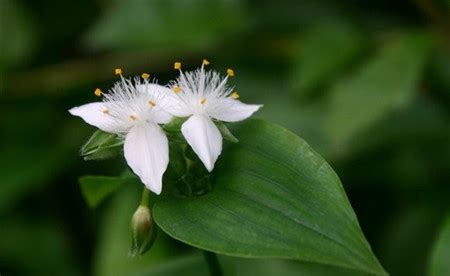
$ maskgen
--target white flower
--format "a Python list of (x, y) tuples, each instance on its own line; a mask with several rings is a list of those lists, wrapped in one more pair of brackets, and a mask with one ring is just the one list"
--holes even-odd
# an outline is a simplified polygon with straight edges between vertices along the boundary
[[(170, 85), (173, 90), (171, 104), (167, 106), (169, 112), (178, 117), (191, 117), (183, 123), (181, 130), (188, 143), (203, 163), (208, 171), (212, 171), (215, 163), (222, 150), (222, 137), (219, 130), (211, 119), (228, 122), (234, 122), (243, 120), (249, 117), (263, 105), (249, 105), (238, 101), (239, 95), (226, 85), (229, 76), (233, 76), (234, 72), (230, 69), (227, 70), (227, 76), (223, 78), (216, 72), (211, 70), (205, 71), (204, 66), (210, 63), (204, 59), (201, 68), (191, 72), (184, 73), (180, 70), (180, 75), (178, 79)], [(180, 69), (181, 64), (177, 62), (174, 69)]]
[(148, 74), (143, 74), (144, 84), (137, 78), (133, 82), (122, 77), (107, 94), (103, 94), (98, 88), (95, 92), (96, 96), (104, 95), (103, 102), (91, 103), (70, 109), (69, 112), (73, 115), (81, 117), (84, 121), (106, 132), (115, 133), (125, 138), (124, 149), (124, 155), (128, 164), (136, 175), (138, 175), (147, 188), (157, 194), (161, 194), (162, 186), (162, 177), (168, 165), (169, 159), (167, 137), (158, 124), (168, 123), (173, 117), (163, 109), (167, 103), (164, 96), (170, 93), (169, 89), (159, 85), (147, 82)]

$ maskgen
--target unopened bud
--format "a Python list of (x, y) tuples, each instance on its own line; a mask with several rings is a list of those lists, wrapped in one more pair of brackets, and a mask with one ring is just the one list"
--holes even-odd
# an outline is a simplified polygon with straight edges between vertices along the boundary
[(146, 251), (150, 249), (154, 242), (156, 238), (156, 228), (153, 220), (151, 216), (149, 208), (145, 206), (139, 206), (133, 215), (131, 222), (132, 234), (132, 244), (130, 252), (130, 255), (134, 257), (134, 256), (143, 255)]

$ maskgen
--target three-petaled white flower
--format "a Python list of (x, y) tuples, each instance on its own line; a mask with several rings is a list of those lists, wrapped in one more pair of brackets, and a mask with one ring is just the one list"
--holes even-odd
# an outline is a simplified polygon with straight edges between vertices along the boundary
[[(166, 135), (159, 125), (169, 123), (173, 116), (180, 117), (189, 117), (181, 127), (181, 131), (187, 142), (202, 162), (208, 171), (212, 171), (215, 163), (222, 150), (222, 135), (213, 120), (232, 122), (240, 121), (249, 117), (263, 105), (247, 105), (238, 100), (239, 95), (230, 88), (226, 86), (228, 77), (234, 75), (233, 70), (227, 69), (227, 76), (222, 77), (215, 71), (205, 71), (204, 66), (210, 63), (204, 59), (201, 68), (194, 71), (184, 73), (181, 69), (179, 78), (170, 85), (170, 89), (148, 81), (149, 74), (143, 73), (143, 84), (138, 77), (133, 82), (122, 77), (120, 69), (116, 69), (116, 74), (120, 74), (121, 78), (107, 94), (103, 94), (98, 88), (94, 93), (98, 96), (104, 95), (103, 101), (88, 104), (73, 108), (68, 111), (73, 115), (79, 116), (86, 122), (106, 132), (117, 134), (125, 139), (124, 148), (124, 153), (126, 161), (135, 174), (139, 176), (144, 185), (156, 194), (160, 194), (162, 189), (162, 177), (169, 163), (168, 142)], [(181, 64), (177, 62), (174, 69), (180, 69)]]
[(183, 124), (181, 128), (182, 133), (186, 140), (205, 166), (208, 171), (212, 171), (215, 163), (222, 150), (222, 135), (212, 119), (228, 122), (234, 122), (243, 120), (249, 117), (263, 105), (251, 105), (242, 103), (238, 100), (239, 95), (230, 88), (226, 86), (228, 77), (234, 75), (233, 70), (227, 69), (227, 75), (223, 78), (216, 72), (211, 70), (205, 71), (204, 66), (209, 63), (205, 59), (200, 69), (190, 72), (183, 73), (180, 68), (181, 64), (175, 62), (175, 69), (180, 69), (180, 75), (178, 79), (169, 86), (174, 92), (167, 110), (176, 117), (190, 117)]
[(162, 177), (168, 165), (169, 160), (168, 149), (168, 141), (165, 134), (158, 124), (167, 124), (173, 117), (164, 109), (167, 104), (165, 96), (172, 92), (167, 88), (147, 81), (148, 75), (144, 79), (142, 84), (138, 77), (133, 82), (122, 77), (108, 93), (104, 94), (97, 88), (96, 95), (104, 95), (103, 102), (91, 103), (70, 109), (69, 112), (73, 115), (81, 117), (84, 121), (106, 132), (115, 133), (125, 138), (124, 149), (124, 155), (127, 162), (135, 174), (139, 176), (144, 185), (156, 194), (160, 194), (162, 189)]

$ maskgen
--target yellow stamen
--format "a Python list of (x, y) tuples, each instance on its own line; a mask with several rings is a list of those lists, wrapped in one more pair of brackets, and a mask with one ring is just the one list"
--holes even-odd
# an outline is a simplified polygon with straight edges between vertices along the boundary
[(157, 104), (153, 101), (151, 99), (148, 103), (151, 107), (155, 107), (156, 105)]
[(175, 62), (174, 65), (174, 69), (176, 69), (177, 70), (181, 68), (181, 62)]
[(228, 70), (226, 71), (228, 76), (233, 77), (234, 75), (234, 70), (230, 69), (226, 69)]
[(122, 69), (120, 68), (116, 68), (115, 71), (115, 75), (121, 75), (122, 73)]
[(205, 65), (209, 65), (210, 63), (208, 60), (204, 59), (203, 60), (202, 64)]
[(200, 104), (203, 104), (201, 105), (205, 104), (206, 100), (207, 99), (203, 98), (200, 100)]
[(239, 99), (240, 96), (236, 91), (234, 92), (230, 95), (232, 99)]
[(101, 111), (105, 114), (109, 114), (109, 110), (105, 108), (105, 109)]
[(129, 118), (134, 121), (138, 118), (134, 115), (130, 115)]
[(95, 95), (99, 97), (104, 93), (98, 88), (96, 88), (94, 92)]
[(181, 88), (177, 86), (174, 86), (173, 89), (174, 92), (177, 93), (181, 92)]
[(150, 74), (146, 73), (142, 73), (142, 75), (141, 75), (144, 80), (147, 80), (150, 76)]

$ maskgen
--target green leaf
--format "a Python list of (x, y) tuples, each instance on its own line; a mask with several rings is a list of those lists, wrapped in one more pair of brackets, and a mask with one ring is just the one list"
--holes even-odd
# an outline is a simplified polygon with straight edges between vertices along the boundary
[(287, 258), (332, 265), (379, 274), (385, 274), (364, 237), (354, 213), (337, 176), (328, 164), (303, 140), (286, 129), (273, 124), (257, 120), (248, 120), (235, 130), (240, 142), (225, 149), (214, 171), (213, 180), (214, 190), (203, 196), (187, 198), (166, 197), (158, 199), (153, 208), (154, 219), (161, 229), (173, 237), (190, 245), (222, 254), (241, 257), (270, 257)]
[(236, 143), (240, 141), (231, 133), (231, 132), (223, 122), (217, 121), (219, 122), (215, 122), (216, 126), (218, 127), (220, 132), (221, 132), (222, 136), (224, 139), (233, 143)]
[(436, 242), (433, 248), (432, 254), (429, 271), (429, 275), (434, 276), (441, 276), (450, 275), (450, 213), (444, 221), (444, 224)]
[[(93, 275), (101, 276), (120, 275), (133, 275), (137, 272), (145, 268), (149, 268), (174, 257), (179, 254), (184, 252), (186, 248), (166, 235), (162, 231), (158, 231), (157, 238), (151, 249), (147, 253), (140, 257), (133, 258), (127, 257), (130, 249), (131, 236), (130, 221), (132, 216), (139, 204), (143, 184), (134, 183), (137, 185), (126, 185), (120, 191), (120, 193), (114, 194), (109, 202), (105, 206), (105, 212), (99, 224), (100, 225), (99, 234), (96, 241), (96, 246), (93, 264)], [(152, 202), (153, 198), (149, 201)]]
[(286, 276), (296, 276), (300, 275), (315, 276), (346, 276), (350, 275), (355, 276), (367, 276), (367, 273), (359, 272), (338, 267), (289, 260), (277, 259), (253, 259), (235, 258), (223, 256), (219, 259), (224, 269), (224, 274), (228, 276), (244, 276), (248, 275), (269, 276), (277, 276), (281, 275)]
[[(253, 259), (237, 258), (220, 255), (218, 257), (224, 275), (229, 276), (245, 276), (249, 275), (268, 276), (277, 276), (281, 275), (286, 276), (306, 275), (311, 276), (346, 276), (350, 275), (355, 276), (364, 276), (368, 274), (360, 273), (336, 267), (330, 266), (307, 263), (289, 260), (275, 259)], [(210, 275), (204, 258), (198, 251), (193, 254), (189, 254), (168, 259), (168, 260), (155, 265), (151, 265), (147, 268), (143, 269), (132, 275), (138, 276), (156, 276), (160, 275), (167, 276), (189, 275), (202, 276), (206, 276)]]
[(132, 275), (139, 276), (176, 276), (180, 275), (187, 276), (209, 276), (208, 269), (204, 260), (201, 256), (197, 255), (187, 255), (173, 258), (163, 263), (156, 265), (150, 266), (149, 268), (143, 269)]
[(83, 156), (84, 160), (102, 160), (110, 158), (116, 156), (121, 153), (123, 143), (124, 143), (123, 139), (119, 139), (116, 134), (107, 133), (100, 130), (97, 130), (81, 148), (81, 156)]
[(163, 124), (163, 128), (166, 132), (171, 133), (181, 133), (181, 127), (183, 123), (188, 119), (186, 118), (174, 117), (170, 122), (164, 125)]
[(69, 165), (67, 154), (67, 150), (62, 147), (55, 142), (54, 147), (37, 145), (17, 145), (7, 144), (3, 147), (1, 147), (2, 157), (0, 160), (0, 173), (1, 177), (0, 194), (0, 214), (4, 213), (26, 195), (38, 192), (49, 183), (53, 176), (52, 174), (57, 174), (63, 168)]
[(29, 62), (30, 55), (32, 54), (36, 48), (37, 40), (36, 23), (33, 19), (33, 14), (26, 8), (30, 8), (19, 1), (7, 0), (2, 0), (1, 5), (2, 11), (2, 15), (0, 19), (0, 37), (4, 38), (0, 40), (0, 69), (11, 67), (16, 67), (24, 62)]
[(361, 34), (351, 25), (347, 23), (336, 21), (330, 23), (317, 25), (302, 36), (301, 44), (299, 47), (297, 59), (292, 78), (292, 83), (298, 94), (302, 96), (308, 96), (319, 86), (329, 82), (329, 80), (334, 78), (339, 72), (360, 54), (364, 46)]
[(127, 179), (122, 177), (95, 176), (84, 176), (79, 178), (79, 182), (83, 196), (90, 207), (93, 208), (97, 207), (104, 199), (118, 189)]
[[(116, 50), (123, 49), (148, 49), (168, 51), (173, 50), (179, 51), (179, 45), (183, 44), (183, 49), (192, 48), (196, 49), (207, 46), (212, 42), (223, 39), (227, 35), (238, 33), (242, 30), (248, 28), (247, 19), (245, 15), (242, 3), (235, 1), (215, 1), (195, 0), (191, 1), (161, 0), (146, 1), (136, 0), (129, 1), (115, 1), (111, 4), (88, 32), (84, 40), (88, 48), (98, 50), (112, 49)], [(231, 16), (235, 20), (228, 20)]]
[(427, 261), (426, 254), (430, 249), (436, 230), (441, 219), (441, 215), (434, 208), (430, 208), (430, 203), (425, 204), (429, 206), (409, 206), (392, 215), (388, 222), (383, 225), (383, 230), (378, 241), (378, 251), (383, 264), (391, 275), (398, 275), (419, 276), (426, 275), (426, 263)]
[[(66, 231), (61, 231), (61, 223), (47, 215), (38, 217), (36, 213), (30, 213), (27, 217), (17, 213), (12, 213), (7, 215), (3, 215), (0, 224), (1, 233), (0, 246), (0, 253), (2, 265), (2, 275), (5, 275), (8, 271), (14, 274), (21, 275), (78, 275), (83, 274), (80, 265), (80, 259), (71, 247), (70, 238)], [(39, 248), (39, 254), (36, 254), (36, 248)], [(7, 269), (15, 266), (14, 270)]]
[(386, 46), (371, 61), (352, 77), (339, 83), (333, 90), (330, 96), (328, 118), (326, 127), (328, 135), (334, 139), (334, 148), (343, 151), (342, 147), (348, 145), (350, 138), (374, 123), (382, 119), (395, 109), (401, 108), (410, 103), (412, 99), (430, 48), (430, 41), (428, 36), (417, 34), (413, 35), (406, 35)]

